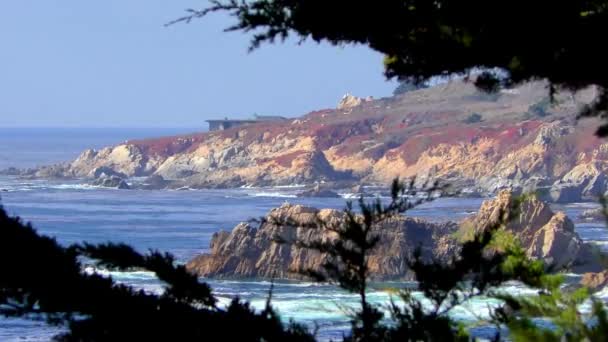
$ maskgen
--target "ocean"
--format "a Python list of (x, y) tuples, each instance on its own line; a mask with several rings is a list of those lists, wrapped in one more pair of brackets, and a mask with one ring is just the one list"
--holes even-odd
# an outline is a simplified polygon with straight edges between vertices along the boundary
[[(219, 230), (230, 230), (239, 222), (263, 216), (271, 209), (287, 202), (326, 208), (343, 208), (347, 199), (309, 198), (296, 198), (297, 187), (265, 188), (246, 188), (226, 190), (153, 191), (102, 189), (88, 186), (81, 181), (24, 180), (14, 177), (0, 176), (1, 204), (11, 213), (31, 222), (41, 233), (55, 237), (64, 244), (86, 241), (91, 242), (125, 242), (144, 252), (152, 249), (173, 253), (178, 262), (185, 262), (197, 254), (207, 251), (212, 234)], [(0, 169), (12, 166), (24, 168), (74, 159), (82, 150), (119, 143), (127, 139), (179, 134), (190, 132), (183, 129), (0, 129)], [(320, 328), (318, 337), (322, 340), (339, 338), (349, 327), (349, 320), (343, 306), (355, 306), (357, 297), (329, 284), (279, 281), (275, 283), (272, 304), (286, 321), (290, 319)], [(202, 279), (209, 282), (221, 303), (227, 303), (236, 296), (249, 301), (258, 309), (264, 306), (270, 286), (268, 281), (226, 281)], [(446, 198), (414, 208), (409, 214), (433, 220), (457, 220), (475, 212), (482, 202), (483, 198), (452, 199)], [(0, 341), (48, 341), (59, 328), (49, 327), (42, 322), (33, 322), (16, 319), (0, 319)], [(144, 272), (109, 272), (97, 270), (112, 276), (116, 280), (150, 291), (161, 292), (163, 287), (151, 274)], [(454, 311), (454, 317), (465, 322), (486, 316), (494, 301), (481, 299)], [(602, 224), (576, 221), (576, 228), (583, 239), (603, 245), (608, 244), (608, 236)], [(369, 297), (375, 303), (388, 305), (392, 292), (386, 289), (412, 285), (401, 283), (374, 284)], [(579, 203), (555, 208), (565, 210), (574, 220), (582, 210), (598, 206), (592, 203)], [(513, 291), (526, 291), (514, 285)], [(483, 329), (477, 333), (483, 336)]]

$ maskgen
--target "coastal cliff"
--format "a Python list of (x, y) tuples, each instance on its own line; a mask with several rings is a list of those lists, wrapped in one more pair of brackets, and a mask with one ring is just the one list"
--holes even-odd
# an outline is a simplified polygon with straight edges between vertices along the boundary
[(494, 194), (503, 187), (526, 191), (544, 188), (546, 198), (560, 203), (595, 199), (606, 191), (608, 163), (608, 144), (593, 135), (598, 123), (591, 120), (576, 121), (574, 117), (581, 105), (590, 101), (594, 95), (592, 89), (575, 95), (559, 94), (553, 103), (549, 101), (545, 83), (531, 83), (496, 94), (480, 93), (472, 84), (455, 81), (450, 83), (382, 99), (359, 99), (348, 95), (337, 108), (313, 112), (298, 118), (275, 122), (261, 122), (225, 130), (174, 137), (130, 141), (96, 151), (88, 149), (72, 162), (20, 172), (26, 177), (59, 177), (96, 178), (100, 176), (144, 177), (149, 176), (162, 177), (162, 187), (186, 187), (197, 188), (310, 184), (322, 182), (329, 184), (386, 184), (397, 176), (441, 179), (454, 185), (477, 192)]
[[(224, 278), (258, 278), (303, 279), (302, 273), (307, 270), (321, 271), (326, 255), (300, 247), (295, 241), (309, 242), (335, 238), (334, 233), (317, 228), (310, 228), (309, 224), (319, 218), (323, 220), (339, 220), (343, 212), (335, 210), (318, 209), (296, 205), (286, 204), (271, 211), (261, 225), (256, 226), (252, 223), (240, 223), (230, 232), (222, 231), (214, 234), (210, 246), (210, 252), (196, 257), (187, 263), (187, 269), (201, 276)], [(421, 247), (422, 257), (427, 260), (435, 259), (446, 261), (453, 255), (462, 241), (462, 232), (472, 228), (487, 227), (498, 219), (498, 215), (510, 207), (512, 196), (509, 191), (501, 191), (497, 198), (484, 202), (478, 213), (459, 224), (453, 222), (433, 223), (415, 218), (401, 217), (385, 222), (376, 229), (380, 247), (373, 251), (369, 259), (369, 267), (374, 280), (412, 280), (412, 275), (406, 265), (416, 247)], [(581, 271), (598, 271), (598, 261), (590, 245), (585, 244), (575, 232), (573, 223), (561, 212), (555, 213), (545, 203), (533, 197), (525, 200), (516, 218), (505, 227), (517, 237), (530, 257), (543, 260), (548, 267)], [(300, 222), (302, 226), (280, 225), (276, 222)]]

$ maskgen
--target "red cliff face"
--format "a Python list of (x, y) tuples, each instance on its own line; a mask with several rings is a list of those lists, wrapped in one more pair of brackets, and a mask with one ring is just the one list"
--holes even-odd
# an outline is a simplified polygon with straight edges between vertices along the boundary
[[(560, 94), (554, 104), (547, 103), (547, 90), (543, 84), (530, 84), (496, 95), (481, 94), (470, 84), (453, 82), (448, 84), (404, 94), (397, 97), (353, 102), (353, 106), (343, 106), (338, 109), (317, 111), (285, 122), (267, 122), (237, 127), (223, 131), (135, 141), (97, 151), (87, 151), (63, 170), (51, 169), (39, 171), (70, 176), (93, 177), (99, 168), (108, 168), (127, 176), (156, 175), (194, 187), (256, 185), (281, 185), (343, 180), (371, 183), (386, 183), (395, 177), (432, 177), (490, 192), (506, 187), (525, 189), (537, 187), (552, 189), (551, 198), (560, 201), (594, 197), (605, 190), (604, 178), (598, 176), (608, 169), (608, 145), (593, 136), (597, 123), (590, 121), (577, 122), (574, 118), (580, 104), (589, 101), (593, 95), (590, 90), (573, 97)], [(542, 104), (543, 112), (533, 110)]]

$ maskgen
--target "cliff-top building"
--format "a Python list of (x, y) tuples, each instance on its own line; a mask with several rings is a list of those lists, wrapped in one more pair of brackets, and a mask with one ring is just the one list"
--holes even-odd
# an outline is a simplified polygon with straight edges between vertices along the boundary
[(251, 124), (263, 122), (280, 121), (287, 120), (287, 118), (280, 116), (270, 116), (260, 115), (254, 114), (254, 119), (229, 119), (227, 118), (221, 119), (205, 120), (209, 125), (209, 131), (213, 131), (224, 130), (243, 125), (247, 124)]

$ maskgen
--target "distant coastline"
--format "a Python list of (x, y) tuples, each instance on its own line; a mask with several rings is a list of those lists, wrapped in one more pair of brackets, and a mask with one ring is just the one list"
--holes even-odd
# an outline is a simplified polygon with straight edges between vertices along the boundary
[(417, 177), (418, 184), (437, 180), (454, 187), (466, 196), (490, 196), (505, 188), (518, 192), (539, 191), (544, 200), (562, 203), (594, 201), (608, 191), (608, 144), (594, 136), (596, 122), (576, 121), (574, 113), (592, 94), (581, 93), (577, 98), (558, 94), (555, 103), (547, 100), (546, 85), (541, 82), (526, 84), (492, 96), (480, 92), (472, 84), (456, 81), (379, 100), (346, 95), (335, 109), (318, 110), (298, 118), (275, 120), (258, 120), (210, 132), (162, 134), (150, 139), (150, 130), (145, 134), (133, 134), (125, 141), (124, 134), (109, 144), (95, 144), (84, 133), (79, 137), (90, 147), (69, 162), (32, 168), (4, 169), (4, 173), (32, 179), (83, 179), (93, 185), (129, 189), (187, 189), (289, 186), (295, 184), (305, 184), (309, 188), (301, 195), (335, 197), (337, 192), (364, 193), (362, 186), (386, 186), (395, 178)]

